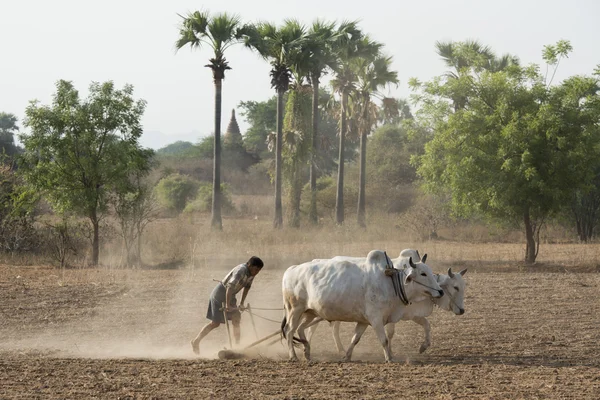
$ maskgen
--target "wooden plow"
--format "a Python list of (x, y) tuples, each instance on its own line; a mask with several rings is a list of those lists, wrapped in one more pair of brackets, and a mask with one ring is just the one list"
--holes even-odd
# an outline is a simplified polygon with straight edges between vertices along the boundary
[[(274, 339), (265, 344), (269, 346), (281, 341), (281, 331), (280, 329), (262, 338), (258, 339), (258, 336), (254, 320), (254, 315), (249, 304), (244, 310), (249, 311), (250, 318), (257, 340), (250, 344), (240, 349), (233, 349), (231, 335), (229, 325), (225, 311), (225, 304), (222, 309), (224, 313), (229, 341), (229, 349), (224, 349), (218, 352), (219, 359), (241, 359), (246, 357), (248, 350), (271, 339)], [(305, 327), (305, 329), (311, 327), (322, 320), (318, 318)]]

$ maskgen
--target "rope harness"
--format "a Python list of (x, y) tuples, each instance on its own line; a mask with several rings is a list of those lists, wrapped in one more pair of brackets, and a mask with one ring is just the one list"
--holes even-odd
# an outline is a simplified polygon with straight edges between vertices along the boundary
[(387, 269), (390, 269), (395, 272), (391, 275), (391, 277), (395, 293), (399, 298), (404, 305), (410, 304), (407, 298), (406, 293), (404, 287), (404, 275), (405, 273), (403, 269), (399, 270), (399, 269), (394, 268), (393, 264), (387, 255), (387, 252), (383, 252), (386, 258)]
[(434, 291), (438, 291), (437, 289), (433, 288), (422, 283), (417, 281), (418, 280), (413, 280), (413, 282), (414, 282), (429, 289)]

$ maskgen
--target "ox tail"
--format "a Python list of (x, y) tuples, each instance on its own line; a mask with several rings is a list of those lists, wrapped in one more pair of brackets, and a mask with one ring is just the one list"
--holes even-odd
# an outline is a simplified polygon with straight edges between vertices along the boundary
[[(287, 323), (287, 316), (286, 314), (283, 318), (281, 325), (281, 332), (284, 339), (287, 339), (285, 327)], [(294, 345), (305, 344), (308, 342), (305, 340), (303, 340), (294, 336), (293, 339)]]

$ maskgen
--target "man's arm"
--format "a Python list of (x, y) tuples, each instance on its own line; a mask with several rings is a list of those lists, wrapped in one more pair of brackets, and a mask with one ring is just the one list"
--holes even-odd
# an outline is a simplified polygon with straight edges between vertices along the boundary
[(242, 296), (240, 304), (240, 306), (244, 306), (245, 302), (245, 300), (250, 289), (250, 287), (244, 287)]

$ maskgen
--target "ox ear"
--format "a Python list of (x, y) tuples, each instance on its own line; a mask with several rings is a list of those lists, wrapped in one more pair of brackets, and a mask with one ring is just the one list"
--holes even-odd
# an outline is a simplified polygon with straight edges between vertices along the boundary
[(427, 257), (427, 253), (425, 253), (421, 259), (421, 262), (424, 263), (426, 262)]
[(404, 283), (405, 285), (413, 280), (413, 277), (415, 273), (414, 269), (407, 274), (406, 275), (404, 279)]
[(454, 274), (451, 269), (450, 267), (447, 272), (447, 273), (450, 278), (454, 278)]
[(409, 257), (409, 263), (410, 267), (415, 268), (415, 265), (412, 259), (412, 257)]
[(466, 274), (467, 270), (467, 268), (464, 269), (460, 271), (459, 272), (460, 275), (463, 276)]

